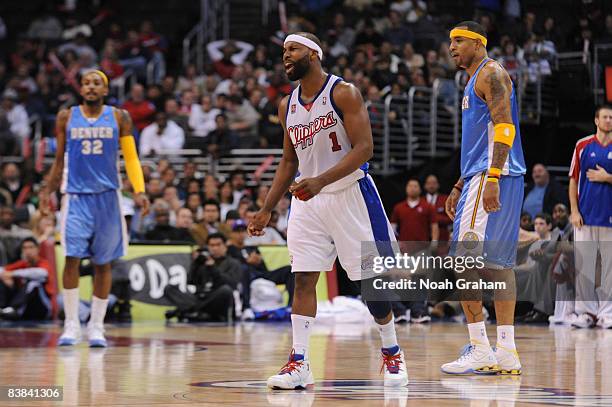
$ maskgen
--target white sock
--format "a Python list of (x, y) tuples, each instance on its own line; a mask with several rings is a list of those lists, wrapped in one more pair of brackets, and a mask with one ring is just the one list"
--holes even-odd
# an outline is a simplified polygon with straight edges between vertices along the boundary
[(90, 325), (95, 324), (103, 324), (107, 309), (108, 299), (101, 299), (95, 296), (92, 296), (91, 314), (89, 323)]
[(64, 305), (65, 321), (73, 321), (79, 324), (79, 287), (71, 289), (64, 289), (63, 291)]
[(382, 348), (390, 348), (396, 346), (398, 346), (398, 342), (396, 336), (396, 332), (394, 324), (394, 319), (393, 318), (387, 323), (382, 325), (377, 323), (377, 327), (382, 341)]
[(314, 324), (315, 318), (296, 314), (292, 314), (291, 316), (293, 336), (293, 348), (296, 354), (304, 355), (304, 359), (308, 359), (308, 348), (310, 335)]
[(470, 338), (470, 342), (474, 345), (480, 345), (490, 347), (490, 344), (488, 338), (484, 321), (473, 323), (468, 324), (468, 329)]
[(517, 349), (514, 340), (514, 325), (501, 325), (497, 327), (497, 340), (496, 344), (504, 348), (512, 350)]

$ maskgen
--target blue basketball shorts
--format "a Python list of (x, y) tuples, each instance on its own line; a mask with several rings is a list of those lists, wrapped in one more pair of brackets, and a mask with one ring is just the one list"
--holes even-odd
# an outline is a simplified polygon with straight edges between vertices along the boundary
[(479, 251), (478, 255), (483, 255), (486, 267), (501, 269), (511, 268), (515, 265), (521, 213), (524, 191), (524, 183), (523, 176), (503, 176), (499, 183), (501, 208), (498, 212), (488, 213), (483, 209), (483, 192), (486, 181), (486, 173), (481, 173), (465, 179), (464, 186), (456, 210), (456, 216), (454, 220), (451, 250), (451, 255), (460, 255), (458, 248), (461, 243), (468, 246), (472, 243), (478, 243)]
[(62, 243), (66, 257), (90, 258), (94, 264), (102, 265), (110, 262), (125, 255), (127, 251), (128, 240), (126, 224), (121, 209), (119, 190), (110, 190), (101, 193), (81, 194), (65, 194), (62, 201), (61, 228)]

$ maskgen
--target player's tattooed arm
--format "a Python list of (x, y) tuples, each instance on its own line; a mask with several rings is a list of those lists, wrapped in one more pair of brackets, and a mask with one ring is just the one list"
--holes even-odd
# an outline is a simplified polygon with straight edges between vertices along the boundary
[[(476, 90), (478, 94), (482, 96), (487, 103), (492, 120), (494, 124), (506, 123), (513, 124), (511, 108), (511, 104), (512, 84), (509, 76), (498, 63), (489, 63), (483, 68), (476, 85)], [(492, 156), (491, 167), (503, 169), (511, 146), (495, 141)]]
[(55, 127), (56, 143), (56, 155), (47, 179), (46, 182), (46, 188), (48, 193), (53, 193), (58, 189), (61, 179), (64, 167), (64, 159), (66, 139), (66, 128), (70, 115), (70, 110), (65, 109), (60, 111), (57, 115)]
[(118, 109), (118, 121), (120, 133), (120, 137), (128, 136), (132, 135), (133, 127), (133, 123), (130, 114), (124, 109)]

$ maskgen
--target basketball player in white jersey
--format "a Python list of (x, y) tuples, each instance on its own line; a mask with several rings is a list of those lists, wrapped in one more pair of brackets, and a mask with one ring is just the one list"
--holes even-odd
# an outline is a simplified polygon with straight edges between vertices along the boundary
[[(249, 235), (260, 236), (269, 221), (272, 210), (288, 189), (293, 195), (289, 218), (287, 243), (295, 276), (295, 287), (292, 311), (293, 347), (288, 361), (277, 375), (271, 376), (267, 382), (269, 387), (279, 389), (303, 388), (314, 383), (309, 361), (308, 347), (317, 307), (316, 286), (320, 272), (331, 270), (337, 256), (351, 280), (362, 280), (362, 242), (376, 242), (378, 255), (392, 255), (392, 246), (395, 242), (394, 235), (371, 177), (367, 173), (367, 162), (373, 153), (373, 143), (369, 118), (360, 93), (355, 87), (322, 70), (323, 53), (318, 38), (310, 33), (297, 33), (288, 36), (284, 43), (283, 58), (286, 74), (290, 80), (300, 82), (298, 87), (280, 102), (279, 113), (284, 130), (283, 156), (263, 207), (255, 216), (248, 228)], [(376, 322), (382, 341), (384, 380), (386, 386), (405, 386), (408, 382), (404, 356), (397, 342), (390, 301), (372, 301), (367, 304)]]

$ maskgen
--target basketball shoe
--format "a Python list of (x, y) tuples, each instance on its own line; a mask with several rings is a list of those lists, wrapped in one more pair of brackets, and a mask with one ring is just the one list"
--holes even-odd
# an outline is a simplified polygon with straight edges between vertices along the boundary
[(493, 350), (496, 359), (498, 363), (499, 369), (499, 374), (504, 375), (521, 375), (522, 371), (522, 368), (518, 353), (515, 349), (510, 349), (497, 345)]
[(71, 346), (75, 345), (80, 341), (81, 337), (81, 329), (79, 321), (65, 321), (64, 326), (64, 330), (58, 341), (58, 346)]
[(281, 369), (277, 375), (274, 375), (268, 378), (267, 385), (269, 388), (276, 389), (290, 390), (302, 388), (306, 388), (306, 386), (314, 384), (314, 380), (312, 372), (310, 369), (309, 361), (304, 359), (304, 355), (295, 354), (295, 350), (292, 350), (288, 361)]
[(399, 346), (395, 346), (391, 348), (381, 348), (382, 359), (383, 359), (380, 372), (384, 372), (384, 386), (395, 387), (400, 387), (408, 385), (408, 376), (403, 351), (400, 350)]
[(89, 346), (93, 348), (103, 348), (107, 347), (107, 342), (104, 336), (104, 329), (103, 324), (93, 324), (89, 323), (87, 329), (88, 327), (88, 332)]
[(491, 347), (478, 344), (476, 345), (469, 344), (463, 348), (459, 358), (453, 362), (447, 363), (441, 366), (441, 371), (448, 374), (497, 374), (499, 369), (495, 355)]

